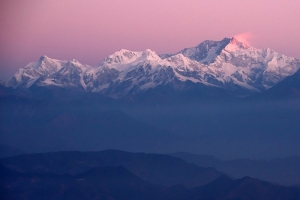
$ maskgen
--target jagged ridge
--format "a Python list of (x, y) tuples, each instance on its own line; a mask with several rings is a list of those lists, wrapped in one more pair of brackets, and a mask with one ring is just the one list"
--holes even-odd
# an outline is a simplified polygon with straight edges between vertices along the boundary
[(63, 61), (49, 58), (43, 55), (38, 62), (31, 63), (21, 69), (8, 81), (7, 86), (15, 88), (23, 87), (28, 88), (34, 85), (39, 86), (45, 86), (52, 85), (60, 87), (74, 87), (82, 89), (86, 91), (100, 93), (117, 98), (131, 93), (143, 91), (162, 85), (169, 85), (175, 88), (178, 83), (184, 83), (188, 81), (209, 86), (233, 90), (239, 88), (253, 92), (258, 92), (272, 87), (285, 78), (294, 74), (300, 67), (300, 60), (296, 58), (292, 58), (285, 56), (270, 49), (256, 49), (239, 41), (235, 38), (225, 38), (220, 41), (211, 41), (207, 40), (195, 47), (184, 49), (175, 54), (169, 54), (157, 55), (155, 52), (148, 49), (144, 51), (138, 52), (121, 49), (103, 60), (98, 66), (94, 67), (81, 64), (77, 60)]

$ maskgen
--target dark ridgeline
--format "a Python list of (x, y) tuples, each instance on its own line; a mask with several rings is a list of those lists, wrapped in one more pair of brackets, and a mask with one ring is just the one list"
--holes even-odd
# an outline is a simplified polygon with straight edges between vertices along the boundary
[(21, 154), (25, 154), (26, 152), (21, 150), (18, 148), (12, 147), (8, 145), (6, 145), (0, 144), (0, 158), (13, 156)]
[(122, 151), (112, 150), (104, 150), (106, 151), (94, 152), (61, 152), (37, 154), (27, 154), (11, 157), (1, 159), (1, 163), (8, 168), (15, 169), (19, 172), (32, 173), (42, 173), (65, 174), (69, 174), (73, 175), (84, 172), (96, 167), (109, 166), (123, 166), (139, 177), (154, 184), (168, 186), (180, 184), (190, 188), (193, 187), (203, 185), (215, 179), (223, 174), (213, 168), (203, 168), (193, 164), (189, 164), (182, 160), (167, 155), (138, 153), (130, 153)]
[[(286, 187), (273, 184), (248, 177), (235, 180), (219, 172), (217, 177), (213, 178), (212, 174), (216, 174), (216, 170), (200, 168), (190, 164), (186, 163), (182, 160), (163, 155), (153, 154), (132, 153), (111, 150), (99, 152), (63, 152), (27, 155), (22, 155), (1, 159), (2, 164), (0, 168), (1, 174), (1, 199), (108, 199), (122, 200), (129, 199), (188, 200), (242, 199), (256, 199), (260, 200), (269, 199), (300, 199), (300, 189), (295, 187)], [(212, 181), (204, 180), (206, 174), (210, 174)], [(196, 186), (195, 179), (200, 186)], [(172, 183), (165, 180), (174, 181)]]
[(222, 160), (216, 158), (212, 156), (192, 154), (190, 153), (179, 152), (170, 154), (171, 156), (183, 159), (187, 162), (196, 164), (201, 167), (212, 167), (229, 175), (235, 178), (240, 178), (248, 176), (273, 183), (288, 186), (295, 185), (300, 182), (300, 156), (287, 157), (268, 160), (244, 159)]
[(2, 179), (1, 181), (5, 186), (2, 185), (1, 190), (3, 199), (156, 199), (159, 195), (159, 191), (160, 187), (151, 184), (139, 178), (123, 167), (111, 167), (104, 167), (94, 168), (85, 172), (73, 176), (69, 175), (60, 175), (48, 173), (19, 173), (5, 169), (1, 170)]

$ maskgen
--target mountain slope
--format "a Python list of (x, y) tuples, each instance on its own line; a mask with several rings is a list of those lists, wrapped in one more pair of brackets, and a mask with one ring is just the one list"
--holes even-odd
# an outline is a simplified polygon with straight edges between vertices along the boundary
[(296, 73), (286, 78), (273, 87), (266, 91), (260, 94), (256, 95), (256, 96), (260, 98), (275, 99), (299, 99), (300, 97), (300, 71), (299, 69)]

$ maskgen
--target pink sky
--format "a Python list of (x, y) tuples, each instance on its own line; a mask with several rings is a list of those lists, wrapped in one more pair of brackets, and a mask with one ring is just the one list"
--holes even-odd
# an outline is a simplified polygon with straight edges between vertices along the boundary
[(236, 35), (244, 35), (252, 46), (259, 48), (270, 48), (289, 56), (300, 58), (300, 0), (294, 0), (283, 1), (279, 0), (157, 0), (39, 0), (0, 0), (0, 80), (6, 81), (20, 68), (33, 61), (37, 61), (41, 55), (64, 60), (76, 59), (85, 64), (96, 65), (105, 57), (122, 48), (138, 51), (150, 48), (158, 53), (174, 53), (186, 47), (195, 46), (205, 40), (218, 40)]

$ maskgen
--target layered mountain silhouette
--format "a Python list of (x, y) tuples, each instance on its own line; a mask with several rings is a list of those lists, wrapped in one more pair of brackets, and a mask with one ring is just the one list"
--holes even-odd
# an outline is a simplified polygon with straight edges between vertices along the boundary
[(179, 152), (171, 154), (172, 156), (180, 158), (190, 163), (196, 164), (202, 167), (213, 167), (220, 171), (224, 172), (233, 177), (237, 178), (241, 178), (247, 176), (274, 183), (289, 186), (294, 185), (300, 182), (300, 175), (299, 171), (300, 163), (300, 156), (295, 156), (287, 157), (268, 160), (248, 159), (244, 159), (222, 160), (218, 159), (213, 156), (192, 154), (190, 153)]
[(131, 172), (145, 180), (154, 184), (168, 186), (181, 184), (189, 188), (206, 184), (207, 183), (224, 174), (212, 168), (201, 168), (196, 165), (187, 163), (180, 159), (165, 155), (155, 154), (135, 153), (113, 150), (104, 150), (106, 151), (94, 152), (62, 152), (52, 153), (36, 154), (22, 155), (1, 159), (1, 163), (5, 166), (20, 172), (33, 173), (69, 174), (74, 175), (81, 173), (96, 167), (111, 166), (119, 166), (121, 165), (130, 170)]
[[(1, 197), (5, 199), (112, 199), (120, 200), (127, 199), (158, 199), (177, 200), (193, 199), (198, 200), (236, 199), (298, 199), (300, 196), (300, 189), (295, 187), (286, 187), (273, 184), (248, 177), (240, 179), (234, 180), (225, 175), (220, 175), (209, 183), (199, 186), (188, 188), (181, 184), (174, 182), (168, 187), (163, 184), (153, 184), (151, 180), (145, 178), (144, 174), (150, 173), (152, 178), (160, 176), (166, 177), (166, 175), (175, 170), (169, 167), (165, 168), (166, 163), (174, 165), (176, 173), (172, 174), (173, 180), (182, 178), (182, 175), (189, 171), (193, 173), (190, 169), (195, 166), (185, 163), (184, 161), (163, 155), (143, 154), (134, 154), (125, 152), (109, 151), (101, 152), (60, 152), (56, 153), (25, 155), (1, 159), (2, 164), (0, 168), (1, 182)], [(204, 180), (204, 176), (185, 176), (187, 183), (191, 186), (195, 179)], [(176, 163), (184, 163), (181, 168), (176, 167)], [(123, 162), (127, 167), (114, 165)], [(105, 164), (107, 166), (96, 166)], [(114, 157), (118, 154), (122, 156)], [(198, 168), (198, 170), (203, 170), (203, 168)], [(95, 154), (102, 155), (97, 157)], [(23, 162), (26, 160), (31, 162)], [(127, 164), (123, 161), (127, 160)]]

